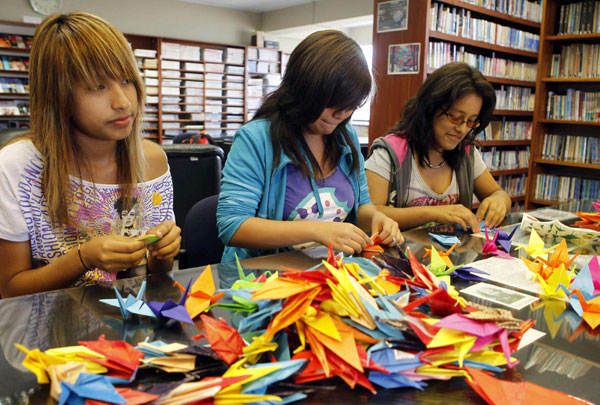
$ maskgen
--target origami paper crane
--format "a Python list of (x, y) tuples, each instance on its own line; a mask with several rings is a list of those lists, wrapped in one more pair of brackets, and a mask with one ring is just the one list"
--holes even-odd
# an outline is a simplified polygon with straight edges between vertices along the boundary
[(107, 341), (102, 334), (97, 341), (79, 341), (80, 344), (106, 357), (106, 360), (95, 359), (93, 360), (109, 369), (108, 376), (114, 377), (128, 381), (134, 377), (141, 360), (145, 355), (137, 350), (131, 345), (124, 341)]
[(488, 230), (484, 225), (484, 230), (486, 238), (486, 242), (482, 248), (482, 253), (489, 255), (496, 255), (512, 259), (512, 257), (506, 252), (498, 249), (496, 242), (499, 235), (500, 230), (497, 230), (492, 240), (489, 239)]
[[(146, 392), (134, 390), (129, 388), (121, 387), (115, 388), (119, 395), (123, 397), (128, 405), (140, 405), (144, 404), (149, 403), (158, 399), (160, 395), (151, 394)], [(85, 405), (104, 405), (109, 404), (109, 402), (90, 399), (86, 399)]]
[(63, 381), (61, 384), (61, 393), (59, 397), (59, 404), (85, 404), (85, 399), (93, 399), (108, 402), (115, 404), (126, 404), (127, 402), (117, 391), (106, 376), (80, 373), (75, 384), (71, 384)]
[[(222, 292), (215, 296), (215, 286), (210, 264), (208, 265), (201, 274), (191, 286), (191, 291), (185, 303), (185, 306), (189, 314), (192, 319), (209, 308), (209, 306), (216, 302), (226, 294)], [(173, 283), (184, 293), (187, 292), (178, 282)]]
[(436, 242), (445, 247), (449, 247), (457, 245), (457, 244), (460, 245), (460, 241), (456, 236), (452, 235), (445, 235), (429, 232), (429, 237)]
[(143, 315), (155, 318), (156, 316), (143, 300), (143, 296), (146, 288), (146, 281), (144, 280), (140, 287), (139, 292), (135, 298), (130, 293), (124, 301), (116, 286), (114, 288), (117, 298), (115, 299), (101, 299), (100, 302), (119, 308), (123, 317), (128, 318), (133, 314)]
[(555, 247), (551, 247), (544, 250), (544, 243), (543, 241), (535, 230), (536, 229), (531, 229), (530, 237), (527, 246), (523, 245), (519, 245), (516, 249), (524, 249), (528, 256), (535, 257), (539, 257), (546, 258), (548, 252)]
[(596, 231), (600, 231), (600, 203), (592, 202), (593, 207), (598, 211), (594, 213), (577, 212), (574, 214), (578, 216), (583, 220), (577, 221), (572, 225)]
[(224, 361), (230, 364), (234, 363), (243, 352), (243, 349), (245, 345), (237, 330), (232, 328), (222, 319), (216, 320), (208, 315), (201, 315), (201, 319), (203, 322), (206, 333), (199, 336), (205, 336), (208, 340), (213, 351), (219, 355)]
[(594, 330), (600, 323), (600, 296), (587, 300), (581, 292), (576, 288), (571, 294), (571, 295), (575, 294), (579, 300), (583, 312), (582, 316), (585, 322)]
[(171, 318), (186, 323), (193, 324), (193, 320), (191, 318), (185, 305), (190, 287), (190, 282), (188, 285), (179, 303), (176, 303), (169, 299), (165, 302), (160, 302), (152, 301), (147, 303), (150, 308), (161, 323), (166, 324)]
[(430, 263), (427, 267), (432, 273), (438, 277), (450, 274), (460, 266), (455, 267), (451, 261), (448, 256), (456, 245), (455, 243), (447, 252), (442, 252), (442, 254), (437, 251), (432, 244), (431, 249), (425, 249), (426, 253), (423, 257), (430, 256)]
[(499, 229), (497, 231), (496, 244), (503, 248), (506, 253), (510, 253), (511, 245), (511, 240), (514, 235), (515, 231), (517, 230), (518, 226), (515, 226), (511, 232), (512, 233), (508, 234), (503, 231)]
[[(223, 388), (243, 380), (248, 376), (242, 376), (240, 377), (209, 377), (205, 378), (200, 381), (178, 384), (167, 392), (162, 394), (160, 399), (152, 402), (157, 405), (168, 404), (189, 404), (187, 403), (201, 404), (203, 400), (210, 400)], [(212, 401), (206, 403), (212, 403), (212, 402)]]
[(467, 383), (489, 404), (499, 405), (504, 404), (526, 405), (536, 403), (541, 403), (549, 405), (573, 405), (587, 402), (570, 395), (565, 394), (561, 392), (545, 388), (529, 382), (518, 382), (504, 381), (493, 377), (482, 371), (470, 367), (466, 367), (467, 371), (471, 377), (472, 380), (467, 379)]
[(51, 383), (50, 393), (53, 398), (58, 401), (59, 400), (59, 396), (62, 390), (60, 385), (63, 381), (71, 384), (75, 384), (79, 376), (85, 369), (85, 363), (69, 362), (68, 363), (57, 365), (51, 365), (48, 369), (48, 373), (50, 377)]

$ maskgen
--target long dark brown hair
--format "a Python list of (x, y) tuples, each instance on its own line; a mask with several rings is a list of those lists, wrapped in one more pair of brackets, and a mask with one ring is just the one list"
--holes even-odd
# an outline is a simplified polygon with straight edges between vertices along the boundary
[(473, 93), (479, 95), (483, 101), (478, 118), (480, 124), (477, 128), (471, 129), (467, 135), (454, 150), (442, 152), (444, 159), (454, 169), (465, 152), (465, 146), (473, 143), (476, 135), (484, 130), (491, 120), (495, 108), (496, 96), (493, 87), (478, 70), (463, 62), (454, 62), (445, 65), (430, 74), (415, 96), (407, 102), (401, 119), (391, 131), (406, 138), (413, 151), (416, 151), (420, 166), (425, 166), (424, 156), (428, 157), (429, 146), (434, 143), (433, 122), (434, 118), (448, 109), (459, 99)]
[[(292, 52), (280, 87), (267, 98), (252, 119), (266, 118), (271, 120), (270, 130), (274, 156), (274, 168), (279, 163), (282, 150), (306, 175), (316, 174), (323, 176), (320, 167), (301, 134), (307, 125), (317, 120), (325, 108), (348, 109), (355, 109), (366, 101), (371, 90), (371, 78), (365, 58), (359, 45), (343, 33), (335, 30), (326, 30), (313, 33), (303, 40)], [(354, 145), (345, 127), (350, 117), (338, 125), (332, 133), (324, 137), (326, 160), (338, 165), (342, 150), (337, 145), (342, 137), (352, 149), (353, 169), (357, 170), (359, 165), (358, 145)], [(304, 157), (308, 157), (312, 172)]]

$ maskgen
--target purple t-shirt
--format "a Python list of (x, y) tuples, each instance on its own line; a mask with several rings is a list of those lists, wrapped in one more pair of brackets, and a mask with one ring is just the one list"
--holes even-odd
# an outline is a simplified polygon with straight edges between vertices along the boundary
[(288, 165), (287, 170), (287, 181), (283, 214), (283, 218), (289, 220), (313, 220), (343, 222), (351, 210), (355, 202), (355, 196), (350, 183), (341, 170), (337, 166), (333, 174), (321, 181), (317, 180), (317, 185), (320, 198), (324, 211), (323, 217), (319, 218), (318, 209), (315, 196), (312, 189), (310, 179), (300, 170), (294, 165)]

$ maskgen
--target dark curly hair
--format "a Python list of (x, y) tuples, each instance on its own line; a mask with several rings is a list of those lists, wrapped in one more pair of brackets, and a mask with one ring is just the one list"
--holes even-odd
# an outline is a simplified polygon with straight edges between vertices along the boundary
[[(371, 78), (366, 60), (359, 45), (343, 33), (335, 30), (324, 30), (309, 35), (291, 53), (280, 87), (269, 96), (256, 113), (252, 120), (263, 118), (271, 119), (270, 129), (274, 156), (274, 166), (278, 165), (282, 149), (306, 175), (311, 175), (311, 171), (303, 156), (307, 156), (315, 173), (322, 175), (319, 165), (302, 136), (302, 132), (308, 124), (317, 120), (325, 108), (348, 109), (355, 109), (366, 101), (371, 91)], [(327, 160), (337, 165), (341, 156), (341, 151), (337, 144), (342, 137), (351, 148), (354, 171), (359, 168), (359, 154), (345, 127), (350, 117), (338, 125), (334, 132), (325, 137), (325, 151)]]
[(480, 96), (483, 101), (478, 118), (480, 124), (477, 128), (471, 129), (467, 135), (454, 150), (442, 152), (444, 159), (451, 167), (455, 168), (460, 160), (466, 145), (472, 144), (477, 134), (483, 131), (492, 118), (495, 107), (496, 99), (494, 88), (478, 70), (463, 62), (454, 62), (445, 65), (430, 74), (415, 96), (407, 102), (401, 120), (389, 131), (406, 138), (413, 151), (416, 151), (420, 166), (425, 166), (424, 156), (428, 156), (429, 146), (434, 142), (433, 123), (434, 117), (449, 109), (457, 100), (467, 95), (474, 93)]

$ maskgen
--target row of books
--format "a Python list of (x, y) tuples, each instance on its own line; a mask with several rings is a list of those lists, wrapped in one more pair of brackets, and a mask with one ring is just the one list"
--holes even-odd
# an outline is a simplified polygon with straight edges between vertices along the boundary
[(29, 116), (29, 106), (28, 102), (26, 102), (15, 100), (0, 100), (0, 116)]
[(528, 146), (511, 150), (499, 149), (495, 147), (492, 147), (487, 150), (482, 150), (481, 155), (483, 160), (489, 170), (504, 170), (522, 168), (527, 168), (529, 165), (529, 159), (530, 155)]
[(590, 44), (578, 43), (562, 46), (559, 54), (553, 54), (551, 68), (550, 76), (555, 78), (568, 77), (600, 77), (600, 44)]
[(580, 163), (600, 164), (600, 140), (596, 137), (592, 137), (565, 135), (545, 134), (542, 149), (541, 157), (546, 159)]
[(0, 33), (0, 48), (11, 48), (26, 49), (30, 49), (31, 47), (33, 37), (29, 36), (21, 35), (8, 34)]
[(482, 134), (482, 140), (488, 141), (505, 140), (527, 140), (531, 139), (532, 131), (532, 121), (508, 121), (503, 117), (502, 121), (498, 120), (492, 121), (485, 129)]
[(585, 0), (561, 5), (560, 9), (558, 27), (558, 34), (575, 34), (596, 33), (600, 32), (600, 1)]
[(12, 56), (0, 56), (0, 70), (15, 71), (27, 72), (29, 69), (29, 59), (27, 58)]
[(451, 62), (464, 62), (475, 67), (487, 76), (504, 78), (516, 80), (535, 81), (537, 73), (537, 63), (529, 63), (500, 58), (495, 56), (495, 52), (493, 52), (491, 57), (474, 53), (466, 52), (464, 47), (455, 43), (430, 41), (429, 44), (428, 61), (427, 59), (428, 66), (435, 69)]
[(10, 78), (0, 77), (0, 93), (26, 94), (28, 94), (29, 90), (28, 78)]
[(566, 95), (556, 94), (552, 91), (548, 91), (548, 96), (546, 110), (546, 118), (557, 120), (582, 121), (600, 122), (600, 92), (588, 92), (572, 89), (567, 89)]
[(502, 46), (530, 51), (537, 52), (539, 47), (539, 35), (507, 26), (495, 23), (491, 21), (471, 17), (471, 12), (462, 8), (451, 7), (438, 3), (433, 3), (430, 12), (431, 16), (430, 25), (431, 30)]
[(536, 22), (541, 22), (542, 16), (542, 3), (538, 1), (518, 0), (462, 0), (465, 2), (483, 7), (492, 10), (511, 15), (512, 16)]
[(257, 60), (271, 62), (279, 62), (279, 51), (274, 49), (254, 48), (248, 48), (248, 60)]
[(545, 174), (539, 174), (536, 179), (535, 198), (547, 201), (557, 201), (566, 202), (573, 199), (592, 199), (597, 200), (600, 196), (600, 180), (584, 179), (577, 177), (570, 177)]
[(497, 181), (501, 188), (505, 191), (512, 196), (517, 196), (525, 194), (526, 182), (526, 174), (524, 173), (520, 175), (508, 175), (498, 176)]
[(500, 89), (495, 89), (496, 97), (496, 109), (501, 110), (533, 111), (535, 98), (535, 94), (533, 94), (533, 89), (528, 87), (508, 86), (501, 85)]

